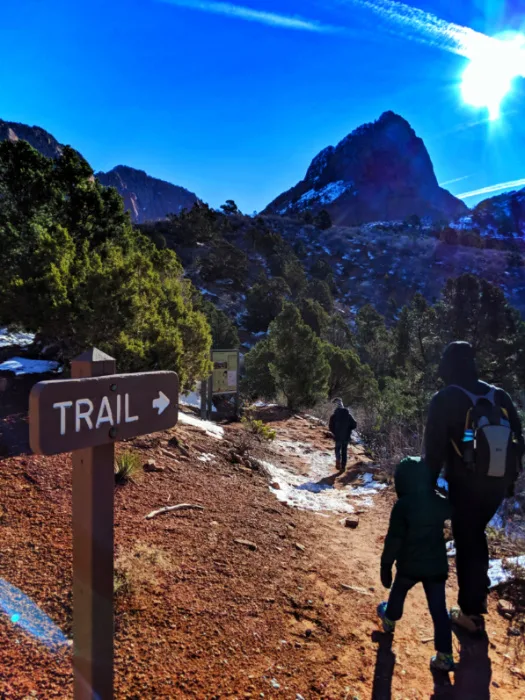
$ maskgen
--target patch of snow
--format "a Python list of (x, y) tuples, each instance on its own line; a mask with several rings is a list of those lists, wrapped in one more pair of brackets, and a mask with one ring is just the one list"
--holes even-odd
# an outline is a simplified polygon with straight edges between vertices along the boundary
[(34, 334), (22, 332), (10, 332), (5, 328), (0, 328), (0, 347), (19, 346), (27, 346), (32, 344), (34, 340)]
[(455, 557), (456, 555), (456, 551), (455, 542), (456, 541), (452, 540), (446, 543), (447, 557)]
[(31, 374), (41, 374), (49, 372), (59, 372), (59, 362), (29, 359), (25, 358), (15, 357), (0, 364), (0, 371), (11, 371), (17, 376)]
[(215, 455), (214, 455), (210, 453), (202, 453), (198, 458), (198, 460), (203, 462), (205, 463), (213, 461), (214, 458), (215, 460)]
[[(201, 408), (200, 384), (198, 384), (195, 390), (187, 394), (180, 396), (179, 401), (179, 405), (188, 406), (199, 409)], [(217, 412), (216, 407), (212, 405), (212, 412)]]
[(308, 475), (301, 475), (283, 466), (278, 466), (269, 462), (263, 462), (271, 477), (271, 482), (279, 484), (279, 488), (269, 488), (279, 500), (299, 509), (314, 511), (329, 511), (339, 513), (351, 513), (355, 510), (349, 499), (354, 498), (358, 499), (359, 506), (373, 506), (372, 496), (387, 486), (374, 481), (372, 475), (362, 475), (359, 486), (335, 488), (331, 478), (334, 474), (334, 456), (331, 451), (320, 452), (308, 444), (284, 440), (276, 440), (273, 445), (283, 457), (292, 455), (300, 458), (309, 465)]
[(312, 189), (309, 190), (302, 195), (297, 202), (296, 205), (303, 206), (313, 201), (320, 204), (329, 204), (339, 197), (345, 192), (353, 187), (353, 182), (347, 182), (340, 180), (335, 182), (329, 183), (324, 187), (318, 190)]
[(490, 562), (488, 574), (490, 581), (490, 588), (493, 588), (512, 579), (513, 577), (513, 570), (506, 567), (520, 568), (525, 569), (525, 555), (509, 558), (502, 560), (491, 560)]
[(210, 421), (206, 421), (198, 418), (190, 414), (182, 412), (179, 412), (178, 420), (181, 423), (199, 428), (209, 435), (217, 439), (222, 439), (224, 435), (224, 429), (220, 426)]

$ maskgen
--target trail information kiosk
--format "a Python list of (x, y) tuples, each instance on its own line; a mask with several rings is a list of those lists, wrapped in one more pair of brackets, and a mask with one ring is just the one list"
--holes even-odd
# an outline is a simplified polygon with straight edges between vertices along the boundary
[(178, 417), (179, 380), (174, 372), (156, 372), (137, 374), (115, 374), (115, 360), (97, 349), (92, 349), (71, 362), (73, 379), (41, 382), (35, 385), (30, 396), (29, 416), (31, 449), (36, 453), (49, 455), (72, 451), (73, 469), (73, 638), (74, 700), (113, 700), (113, 648), (114, 642), (113, 607), (114, 489), (114, 443), (118, 440), (167, 429), (176, 424)]
[(212, 394), (236, 394), (238, 389), (239, 355), (238, 350), (212, 350), (213, 371), (212, 376)]

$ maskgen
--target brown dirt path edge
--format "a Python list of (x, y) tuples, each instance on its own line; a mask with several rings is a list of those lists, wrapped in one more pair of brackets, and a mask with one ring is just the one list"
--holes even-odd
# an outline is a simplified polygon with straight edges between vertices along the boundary
[[(116, 651), (115, 694), (117, 699), (196, 698), (302, 698), (398, 700), (432, 698), (515, 700), (525, 697), (525, 683), (517, 674), (525, 670), (514, 657), (504, 621), (495, 613), (496, 601), (491, 599), (486, 649), (466, 641), (455, 690), (434, 680), (429, 670), (431, 624), (421, 590), (412, 591), (393, 643), (379, 633), (374, 610), (384, 595), (378, 579), (378, 563), (391, 503), (391, 495), (378, 496), (374, 507), (361, 515), (357, 530), (344, 529), (335, 515), (325, 517), (292, 509), (274, 499), (263, 476), (230, 463), (228, 455), (237, 427), (226, 428), (226, 440), (219, 441), (195, 428), (179, 425), (177, 429), (119, 446), (139, 452), (144, 461), (152, 457), (166, 471), (144, 474), (138, 483), (115, 488), (116, 558), (127, 577), (116, 595)], [(18, 588), (56, 623), (68, 637), (71, 633), (71, 463), (69, 455), (47, 458), (25, 455), (0, 462), (0, 580)], [(20, 628), (0, 608), (0, 700), (72, 698), (71, 650), (53, 651)], [(203, 505), (205, 510), (170, 513), (145, 521), (145, 515), (161, 506), (185, 502)], [(326, 449), (323, 427), (301, 427), (301, 440)], [(298, 439), (298, 423), (292, 419), (275, 424), (281, 438)], [(189, 447), (189, 459), (168, 443), (174, 433)], [(255, 543), (256, 550), (235, 542), (236, 538)], [(454, 580), (450, 580), (449, 601), (455, 602)], [(176, 460), (162, 452), (163, 448), (178, 456)]]

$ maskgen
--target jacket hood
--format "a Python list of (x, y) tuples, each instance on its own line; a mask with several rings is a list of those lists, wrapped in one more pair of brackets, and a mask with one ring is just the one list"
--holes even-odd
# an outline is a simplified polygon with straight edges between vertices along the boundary
[(433, 491), (433, 481), (431, 472), (424, 461), (419, 457), (407, 457), (400, 462), (397, 467), (395, 473), (395, 487), (398, 498), (411, 494)]
[(456, 384), (462, 386), (468, 385), (478, 380), (478, 374), (475, 359), (474, 351), (471, 345), (466, 342), (453, 342), (447, 346), (442, 357), (439, 368), (439, 373), (441, 377), (447, 385)]

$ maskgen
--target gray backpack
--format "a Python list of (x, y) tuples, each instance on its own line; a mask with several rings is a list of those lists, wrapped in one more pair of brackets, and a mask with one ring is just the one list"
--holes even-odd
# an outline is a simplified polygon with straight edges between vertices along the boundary
[(486, 395), (474, 395), (462, 387), (455, 385), (453, 386), (466, 394), (472, 403), (472, 407), (467, 412), (464, 435), (460, 447), (453, 439), (451, 441), (456, 452), (462, 459), (467, 469), (480, 476), (502, 478), (514, 473), (518, 460), (517, 440), (510, 426), (508, 411), (495, 403), (495, 397), (496, 388), (492, 387)]

